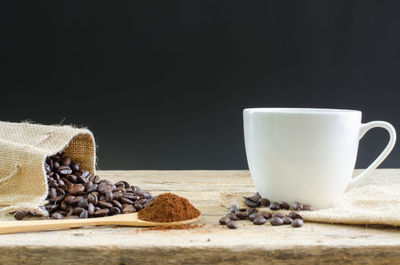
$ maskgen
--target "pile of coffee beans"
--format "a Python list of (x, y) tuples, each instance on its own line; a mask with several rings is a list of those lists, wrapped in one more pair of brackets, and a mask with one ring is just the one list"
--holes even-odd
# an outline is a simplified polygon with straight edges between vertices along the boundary
[(295, 210), (286, 215), (281, 213), (277, 213), (271, 214), (267, 212), (263, 211), (258, 211), (255, 207), (268, 207), (272, 210), (291, 210), (289, 204), (285, 202), (271, 202), (267, 199), (261, 197), (259, 193), (257, 193), (252, 196), (248, 197), (244, 197), (244, 203), (250, 208), (244, 209), (240, 209), (236, 206), (232, 206), (230, 212), (225, 216), (219, 219), (219, 223), (222, 225), (226, 225), (229, 228), (233, 229), (237, 229), (238, 225), (236, 221), (241, 220), (250, 220), (255, 225), (261, 225), (265, 224), (268, 219), (272, 226), (286, 225), (290, 225), (293, 227), (302, 227), (304, 224), (302, 216), (294, 211), (311, 211), (314, 209), (308, 205), (303, 205), (298, 202), (292, 203), (292, 210)]
[[(259, 193), (257, 193), (252, 196), (248, 197), (244, 197), (244, 203), (249, 207), (255, 208), (258, 207), (268, 207), (272, 210), (289, 210), (290, 208), (289, 204), (285, 202), (271, 202), (266, 198), (262, 198)], [(296, 211), (312, 211), (315, 209), (309, 205), (304, 205), (298, 202), (296, 202), (292, 204), (292, 209)]]
[[(131, 186), (127, 181), (120, 181), (114, 184), (110, 180), (102, 179), (97, 175), (92, 175), (90, 172), (81, 170), (79, 165), (75, 163), (67, 156), (62, 152), (47, 158), (44, 166), (46, 172), (49, 190), (47, 199), (48, 203), (44, 206), (52, 219), (62, 219), (85, 218), (109, 216), (124, 213), (133, 213), (141, 210), (152, 202), (155, 198), (149, 193), (142, 191), (138, 186)], [(14, 216), (18, 221), (30, 214), (26, 211), (17, 211)]]

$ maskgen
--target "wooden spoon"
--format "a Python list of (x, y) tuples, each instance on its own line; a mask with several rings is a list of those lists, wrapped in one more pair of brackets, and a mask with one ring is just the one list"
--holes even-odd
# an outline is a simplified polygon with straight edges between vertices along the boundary
[(146, 227), (163, 226), (168, 226), (189, 224), (195, 222), (198, 218), (183, 221), (173, 222), (152, 222), (140, 220), (137, 213), (132, 213), (130, 214), (121, 214), (112, 216), (80, 219), (63, 219), (57, 220), (49, 219), (45, 220), (5, 221), (0, 221), (0, 234), (18, 233), (23, 232), (42, 231), (72, 228), (87, 226), (115, 225), (126, 226)]

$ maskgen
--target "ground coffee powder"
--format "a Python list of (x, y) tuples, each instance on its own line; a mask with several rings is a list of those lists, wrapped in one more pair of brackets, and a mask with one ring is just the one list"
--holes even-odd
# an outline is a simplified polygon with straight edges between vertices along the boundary
[(139, 219), (147, 221), (162, 222), (169, 222), (182, 221), (192, 219), (197, 217), (200, 215), (200, 211), (193, 206), (186, 198), (180, 197), (175, 194), (171, 193), (165, 193), (160, 195), (145, 208), (141, 211), (138, 214)]

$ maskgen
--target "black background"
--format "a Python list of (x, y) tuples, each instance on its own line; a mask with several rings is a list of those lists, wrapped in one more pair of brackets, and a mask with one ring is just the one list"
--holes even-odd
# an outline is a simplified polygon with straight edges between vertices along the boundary
[[(400, 129), (399, 100), (400, 76), (400, 1), (390, 1), (195, 1), (178, 1), (3, 1), (0, 6), (0, 84), (1, 90), (0, 119), (11, 121), (29, 120), (47, 124), (73, 124), (89, 127), (95, 134), (98, 146), (99, 165), (100, 169), (240, 169), (247, 168), (243, 141), (242, 122), (242, 109), (246, 107), (314, 107), (358, 109), (363, 111), (363, 121), (387, 120)], [(360, 146), (357, 167), (366, 167), (384, 147), (388, 138), (385, 130), (377, 129), (367, 134)], [(381, 167), (399, 167), (400, 149), (396, 147)]]

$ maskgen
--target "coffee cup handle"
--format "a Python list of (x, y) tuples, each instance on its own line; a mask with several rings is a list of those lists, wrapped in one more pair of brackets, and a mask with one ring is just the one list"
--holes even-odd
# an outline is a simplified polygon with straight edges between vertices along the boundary
[(372, 171), (378, 167), (388, 155), (392, 150), (395, 144), (396, 140), (396, 132), (394, 128), (390, 123), (383, 121), (373, 121), (365, 124), (361, 124), (359, 136), (359, 141), (370, 129), (378, 127), (386, 129), (389, 133), (390, 138), (388, 144), (379, 156), (375, 160), (372, 164), (361, 173), (351, 179), (346, 189), (347, 190), (353, 187), (363, 178), (367, 176), (372, 173)]

